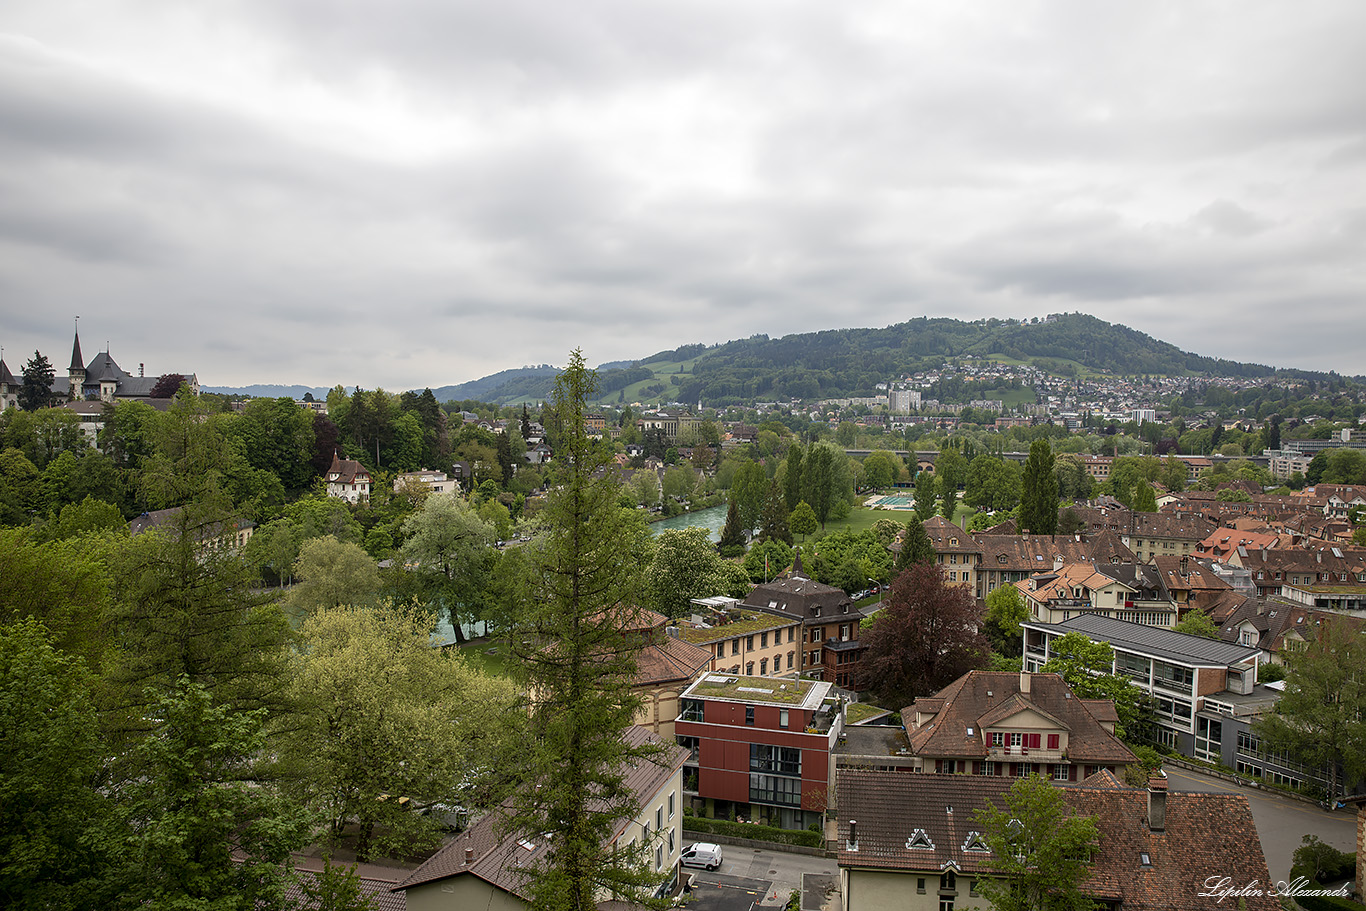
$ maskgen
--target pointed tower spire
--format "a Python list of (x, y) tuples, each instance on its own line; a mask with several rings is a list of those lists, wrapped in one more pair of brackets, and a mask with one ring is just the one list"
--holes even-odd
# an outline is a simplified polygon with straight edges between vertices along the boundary
[(74, 318), (77, 322), (77, 326), (74, 340), (72, 358), (70, 366), (70, 370), (78, 370), (83, 372), (85, 368), (79, 340), (78, 327), (79, 316)]

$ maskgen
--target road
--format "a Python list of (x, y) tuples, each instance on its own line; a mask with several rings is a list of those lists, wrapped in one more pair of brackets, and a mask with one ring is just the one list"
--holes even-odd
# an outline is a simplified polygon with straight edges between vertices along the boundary
[(834, 859), (782, 852), (769, 849), (756, 849), (725, 845), (723, 849), (723, 865), (716, 871), (684, 868), (693, 878), (693, 899), (688, 905), (689, 911), (749, 911), (757, 907), (783, 907), (792, 891), (799, 889), (803, 873), (822, 873), (835, 876), (838, 869)]
[(1166, 770), (1171, 790), (1235, 793), (1242, 793), (1248, 798), (1273, 882), (1288, 879), (1293, 851), (1300, 846), (1304, 834), (1314, 834), (1322, 841), (1344, 851), (1356, 851), (1356, 815), (1354, 809), (1338, 810), (1330, 813), (1313, 804), (1300, 801), (1273, 791), (1254, 789), (1185, 769), (1168, 766)]

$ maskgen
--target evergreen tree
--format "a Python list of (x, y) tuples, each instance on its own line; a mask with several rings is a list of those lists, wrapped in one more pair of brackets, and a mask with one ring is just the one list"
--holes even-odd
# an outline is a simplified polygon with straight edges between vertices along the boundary
[(741, 526), (738, 508), (733, 498), (728, 507), (726, 521), (719, 542), (720, 553), (724, 556), (738, 556), (744, 552), (745, 542), (745, 534)]
[(792, 545), (792, 533), (789, 527), (789, 518), (782, 492), (775, 480), (770, 482), (760, 519), (760, 532), (759, 536), (761, 540), (780, 540)]
[(529, 414), (525, 402), (522, 407), (521, 422), (521, 433), (524, 440), (531, 438), (531, 430)]
[(55, 371), (47, 358), (35, 350), (34, 356), (24, 366), (22, 372), (22, 385), (18, 391), (18, 406), (25, 411), (34, 411), (52, 405), (55, 397), (51, 388), (55, 378)]
[(1054, 469), (1054, 457), (1049, 442), (1045, 439), (1038, 439), (1031, 444), (1030, 453), (1025, 464), (1022, 485), (1022, 498), (1019, 510), (1019, 525), (1021, 530), (1036, 534), (1055, 535), (1057, 528), (1059, 499), (1057, 478)]
[(897, 575), (912, 565), (933, 563), (935, 559), (932, 543), (918, 516), (913, 516), (907, 521), (901, 549), (898, 554), (894, 569)]
[(639, 808), (623, 777), (630, 766), (657, 757), (660, 747), (647, 741), (635, 746), (623, 738), (641, 703), (631, 690), (639, 641), (622, 635), (633, 605), (638, 603), (641, 566), (647, 564), (647, 532), (639, 511), (618, 508), (619, 485), (609, 473), (600, 472), (610, 457), (609, 451), (584, 433), (585, 402), (598, 391), (596, 376), (575, 349), (551, 396), (558, 425), (556, 488), (541, 515), (548, 529), (527, 560), (527, 584), (512, 639), (516, 661), (527, 684), (529, 736), (517, 743), (517, 756), (509, 758), (523, 783), (511, 796), (508, 830), (541, 834), (552, 846), (543, 866), (529, 880), (534, 907), (587, 911), (594, 908), (599, 890), (633, 898), (649, 896), (659, 878), (644, 874), (641, 852), (603, 850), (620, 825), (635, 817)]

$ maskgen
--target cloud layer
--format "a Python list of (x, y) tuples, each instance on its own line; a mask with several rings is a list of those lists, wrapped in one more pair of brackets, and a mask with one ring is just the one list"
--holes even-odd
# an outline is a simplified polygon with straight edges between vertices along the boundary
[(210, 386), (270, 382), (398, 388), (459, 382), (525, 363), (560, 362), (577, 345), (591, 363), (640, 356), (680, 344), (850, 326), (882, 326), (919, 315), (1024, 317), (1080, 309), (1207, 355), (1366, 375), (1366, 79), (1366, 6), (1356, 3), (945, 4), (592, 0), (565, 6), (520, 0), (481, 5), (460, 0), (249, 0), (227, 5), (19, 0), (0, 10), (0, 343), (13, 370), (37, 347), (62, 368), (77, 314), (88, 354), (107, 344), (126, 370), (144, 361), (150, 373), (193, 370)]

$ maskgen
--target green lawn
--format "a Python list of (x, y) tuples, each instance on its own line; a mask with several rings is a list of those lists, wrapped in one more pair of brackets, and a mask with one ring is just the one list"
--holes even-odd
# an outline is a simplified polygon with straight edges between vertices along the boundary
[(493, 676), (510, 677), (506, 664), (509, 644), (503, 640), (480, 640), (469, 642), (460, 647), (461, 654), (471, 666)]

